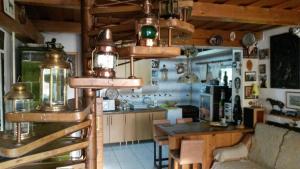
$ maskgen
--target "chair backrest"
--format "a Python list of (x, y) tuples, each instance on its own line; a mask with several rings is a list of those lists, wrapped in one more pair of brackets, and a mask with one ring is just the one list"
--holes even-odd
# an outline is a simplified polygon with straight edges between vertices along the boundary
[(176, 124), (189, 123), (193, 122), (193, 119), (191, 118), (177, 118), (176, 120)]
[(205, 144), (204, 140), (183, 140), (181, 141), (180, 156), (180, 162), (179, 160), (180, 165), (189, 164), (202, 163), (203, 161)]
[(168, 120), (153, 120), (153, 137), (159, 136), (163, 136), (165, 134), (161, 132), (156, 128), (156, 125), (165, 124), (170, 124), (170, 121)]

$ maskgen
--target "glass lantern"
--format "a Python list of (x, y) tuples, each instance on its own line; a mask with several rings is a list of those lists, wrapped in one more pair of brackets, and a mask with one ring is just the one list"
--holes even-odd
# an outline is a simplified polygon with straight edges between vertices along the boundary
[[(25, 84), (21, 83), (16, 83), (15, 85), (14, 83), (11, 89), (5, 96), (5, 112), (7, 113), (12, 112), (10, 113), (26, 112), (30, 112), (32, 109), (33, 99), (33, 95), (28, 91), (27, 90)], [(5, 131), (13, 135), (13, 137), (18, 139), (18, 142), (23, 139), (27, 138), (31, 135), (32, 129), (32, 124), (28, 122), (14, 123), (6, 122), (5, 125)]]
[(70, 65), (64, 59), (64, 55), (62, 51), (57, 49), (50, 49), (50, 50), (46, 55), (46, 59), (42, 62), (40, 66), (41, 72), (40, 76), (41, 104), (41, 109), (45, 111), (60, 111), (65, 110), (65, 109), (67, 105), (67, 80), (70, 70)]
[(151, 13), (152, 5), (149, 0), (145, 0), (144, 7), (144, 9), (145, 17), (139, 20), (136, 25), (137, 42), (137, 45), (142, 46), (150, 46), (148, 47), (154, 46), (158, 46), (159, 44), (159, 26), (158, 19)]
[(178, 1), (179, 0), (160, 0), (159, 3), (159, 16), (162, 18), (166, 19), (175, 18), (179, 18), (180, 16)]
[(116, 52), (116, 48), (112, 38), (112, 33), (110, 29), (104, 29), (106, 30), (102, 31), (99, 37), (100, 39), (92, 53), (92, 70), (94, 71), (94, 75), (97, 77), (104, 78), (115, 78), (115, 74), (116, 74), (114, 70), (116, 66), (118, 57), (118, 53)]

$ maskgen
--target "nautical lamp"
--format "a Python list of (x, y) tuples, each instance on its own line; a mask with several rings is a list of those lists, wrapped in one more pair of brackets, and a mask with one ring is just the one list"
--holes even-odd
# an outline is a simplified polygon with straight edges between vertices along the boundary
[(67, 105), (67, 80), (70, 70), (70, 65), (64, 59), (64, 54), (62, 50), (57, 48), (52, 48), (47, 54), (46, 52), (46, 57), (44, 61), (42, 62), (40, 66), (41, 72), (40, 82), (41, 88), (40, 86), (41, 94), (41, 109), (45, 111), (60, 111), (65, 110), (65, 109)]
[(179, 18), (180, 16), (178, 1), (179, 0), (160, 0), (159, 3), (159, 16), (162, 18), (168, 19), (171, 18)]
[(150, 1), (151, 0), (145, 0), (144, 6), (144, 12), (145, 16), (137, 22), (136, 27), (137, 41), (137, 45), (140, 46), (147, 46), (149, 47), (154, 46), (158, 46), (159, 42), (159, 26), (158, 19), (151, 13), (152, 5)]
[[(13, 84), (9, 92), (4, 96), (5, 100), (5, 112), (7, 113), (12, 112), (10, 113), (30, 112), (32, 109), (32, 105), (33, 95), (28, 91), (27, 90), (25, 84), (21, 83), (16, 83), (14, 84)], [(13, 135), (14, 138), (16, 138), (18, 143), (20, 143), (22, 139), (28, 138), (30, 136), (32, 129), (32, 124), (31, 124), (27, 122), (18, 123), (14, 123), (6, 122), (5, 125), (5, 131), (6, 131)]]
[(118, 53), (117, 53), (115, 45), (112, 38), (112, 33), (110, 29), (105, 29), (99, 34), (99, 38), (100, 38), (95, 48), (92, 53), (92, 70), (93, 70), (96, 77), (105, 78), (115, 78), (115, 72), (114, 70), (116, 66), (118, 57)]

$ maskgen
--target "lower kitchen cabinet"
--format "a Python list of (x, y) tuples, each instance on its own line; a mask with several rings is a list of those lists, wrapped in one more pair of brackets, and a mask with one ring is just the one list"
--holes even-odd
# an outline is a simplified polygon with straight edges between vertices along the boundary
[(135, 123), (136, 116), (135, 118), (136, 114), (134, 113), (127, 113), (129, 114), (125, 114), (125, 125), (124, 132), (125, 142), (131, 141), (135, 141), (136, 139), (136, 131), (135, 133), (136, 127), (136, 121)]
[(104, 143), (120, 143), (124, 141), (124, 131), (125, 121), (124, 114), (114, 114), (110, 115), (104, 115), (103, 121), (104, 137)]
[(152, 139), (153, 135), (153, 120), (157, 120), (166, 119), (166, 112), (164, 111), (159, 111), (157, 112), (145, 112), (137, 113), (135, 112), (115, 114), (105, 114), (103, 117), (103, 124), (104, 140), (104, 144), (111, 143), (117, 143), (124, 142), (148, 140)]
[(153, 139), (152, 138), (152, 113), (136, 113), (136, 138), (138, 141), (143, 140)]

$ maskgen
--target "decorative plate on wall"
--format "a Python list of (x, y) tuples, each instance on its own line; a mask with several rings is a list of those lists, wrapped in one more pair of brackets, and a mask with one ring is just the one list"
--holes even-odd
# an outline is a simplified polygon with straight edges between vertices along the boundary
[(246, 63), (247, 70), (250, 71), (252, 70), (253, 66), (253, 64), (251, 60), (248, 60)]

